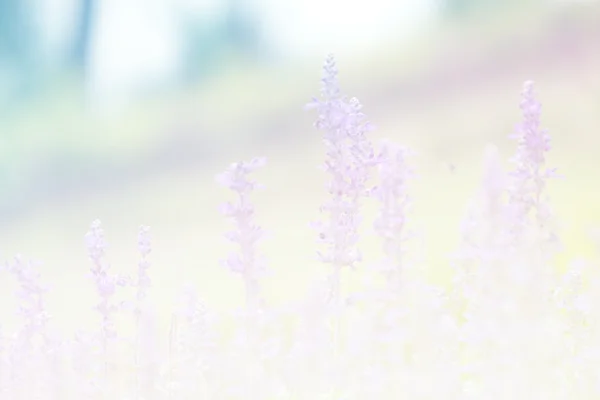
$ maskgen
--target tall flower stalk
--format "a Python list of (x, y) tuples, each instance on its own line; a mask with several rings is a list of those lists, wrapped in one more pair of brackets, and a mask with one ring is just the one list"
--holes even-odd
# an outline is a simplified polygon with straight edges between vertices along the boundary
[[(13, 372), (12, 378), (17, 390), (30, 396), (40, 396), (42, 392), (50, 389), (51, 384), (49, 376), (43, 374), (43, 366), (49, 367), (49, 363), (44, 365), (46, 361), (50, 361), (49, 354), (52, 351), (47, 330), (47, 324), (50, 318), (45, 306), (45, 295), (48, 289), (40, 281), (40, 275), (32, 263), (27, 261), (20, 255), (16, 255), (13, 263), (7, 265), (7, 269), (16, 279), (18, 283), (17, 297), (19, 300), (18, 313), (23, 320), (23, 324), (10, 347), (9, 357)], [(37, 380), (28, 382), (28, 374), (33, 373), (37, 374)], [(40, 345), (36, 346), (37, 339), (41, 339)]]
[[(362, 198), (368, 194), (367, 185), (376, 159), (371, 142), (367, 138), (367, 133), (373, 129), (362, 111), (362, 106), (356, 98), (347, 99), (341, 95), (337, 77), (338, 73), (333, 55), (328, 55), (324, 64), (320, 99), (314, 98), (305, 108), (317, 110), (318, 116), (314, 126), (323, 133), (323, 142), (326, 147), (326, 155), (323, 167), (330, 177), (327, 187), (330, 197), (321, 207), (321, 212), (327, 215), (326, 220), (312, 224), (319, 232), (319, 242), (324, 245), (324, 251), (317, 252), (319, 258), (323, 263), (331, 265), (332, 270), (329, 276), (329, 293), (325, 306), (333, 310), (334, 314), (331, 324), (332, 335), (333, 364), (332, 369), (336, 378), (340, 378), (341, 326), (341, 272), (343, 268), (354, 268), (362, 258), (358, 245), (359, 236), (358, 231), (361, 220), (360, 206)], [(336, 383), (332, 381), (332, 387), (337, 389)]]
[[(551, 213), (548, 201), (544, 196), (544, 191), (548, 179), (557, 177), (556, 170), (545, 167), (546, 153), (551, 149), (549, 133), (540, 127), (541, 105), (534, 97), (534, 81), (526, 81), (523, 86), (522, 97), (520, 105), (523, 115), (523, 120), (517, 127), (517, 131), (510, 137), (517, 141), (517, 150), (515, 156), (511, 160), (515, 167), (510, 173), (511, 181), (509, 188), (509, 205), (511, 228), (510, 233), (514, 244), (526, 239), (528, 228), (533, 225), (535, 237), (545, 242), (556, 244), (558, 240), (556, 236), (549, 228)], [(534, 224), (530, 223), (532, 212), (534, 216)]]
[[(545, 190), (548, 179), (557, 177), (556, 170), (545, 166), (546, 155), (551, 148), (549, 133), (540, 127), (541, 105), (534, 97), (534, 81), (526, 81), (523, 86), (520, 105), (524, 117), (512, 138), (517, 139), (517, 151), (511, 161), (516, 166), (510, 173), (510, 181), (508, 192), (509, 229), (507, 235), (509, 253), (512, 258), (510, 266), (517, 284), (522, 290), (529, 308), (549, 300), (554, 282), (553, 271), (549, 263), (552, 255), (557, 250), (560, 243), (552, 228), (552, 214)], [(538, 288), (539, 292), (534, 295), (533, 287)], [(534, 314), (539, 315), (539, 311), (531, 310)]]
[(383, 246), (383, 258), (377, 267), (385, 276), (390, 286), (397, 287), (404, 264), (404, 257), (406, 252), (405, 245), (410, 236), (407, 227), (407, 216), (410, 200), (407, 189), (408, 182), (414, 175), (413, 171), (406, 162), (406, 158), (412, 154), (410, 150), (390, 142), (383, 141), (378, 158), (379, 178), (379, 184), (370, 191), (371, 195), (380, 202), (380, 211), (374, 222), (374, 230), (380, 236)]
[[(256, 373), (264, 367), (259, 361), (260, 319), (261, 314), (265, 312), (259, 284), (260, 279), (267, 271), (266, 262), (263, 256), (258, 253), (257, 244), (264, 236), (263, 229), (254, 223), (254, 207), (250, 200), (250, 195), (259, 185), (248, 178), (249, 174), (264, 166), (267, 161), (263, 158), (256, 158), (248, 162), (242, 162), (234, 163), (225, 171), (217, 176), (217, 182), (236, 193), (237, 202), (226, 202), (221, 207), (221, 212), (233, 221), (236, 228), (226, 234), (227, 239), (237, 245), (239, 251), (231, 254), (223, 263), (230, 271), (241, 275), (244, 283), (246, 294), (246, 310), (241, 314), (243, 322), (240, 339), (241, 347), (237, 355), (241, 356), (240, 363), (249, 362), (244, 369), (245, 375)], [(242, 382), (243, 390), (250, 396), (257, 396), (257, 390), (261, 390), (256, 378), (252, 378)]]
[(258, 186), (255, 182), (248, 179), (247, 175), (266, 164), (265, 158), (256, 158), (248, 162), (234, 163), (225, 171), (217, 176), (217, 182), (235, 192), (238, 201), (234, 203), (228, 202), (221, 205), (221, 213), (235, 222), (236, 229), (226, 234), (227, 239), (239, 246), (239, 252), (230, 254), (228, 258), (223, 263), (228, 269), (234, 273), (240, 274), (244, 282), (246, 293), (246, 304), (248, 309), (255, 310), (259, 308), (261, 302), (259, 284), (259, 279), (266, 271), (266, 263), (264, 257), (258, 254), (256, 243), (264, 236), (263, 229), (254, 223), (254, 207), (250, 201), (250, 195)]
[(150, 227), (146, 226), (140, 226), (138, 234), (138, 251), (140, 255), (136, 279), (134, 283), (136, 291), (136, 296), (134, 308), (134, 315), (136, 327), (135, 348), (135, 358), (136, 374), (135, 378), (136, 382), (136, 395), (141, 396), (142, 391), (147, 391), (153, 383), (150, 371), (150, 362), (145, 362), (144, 355), (151, 356), (143, 350), (149, 350), (148, 346), (143, 346), (148, 342), (147, 337), (151, 336), (153, 328), (146, 300), (148, 291), (151, 285), (151, 281), (148, 272), (150, 265), (148, 257), (152, 249), (150, 237)]
[(329, 55), (325, 61), (320, 100), (316, 98), (306, 106), (317, 109), (318, 117), (314, 127), (323, 132), (323, 141), (326, 147), (326, 160), (323, 167), (330, 176), (328, 187), (330, 198), (321, 208), (321, 212), (328, 215), (327, 221), (316, 223), (315, 227), (319, 230), (319, 240), (325, 247), (325, 251), (317, 253), (323, 263), (332, 265), (333, 269), (331, 276), (331, 301), (336, 304), (339, 300), (340, 273), (343, 267), (353, 267), (362, 259), (358, 246), (358, 228), (361, 220), (360, 211), (360, 199), (365, 196), (371, 168), (375, 162), (374, 152), (371, 144), (365, 135), (373, 129), (361, 110), (362, 106), (356, 98), (348, 100), (341, 95), (337, 77), (338, 73), (333, 56)]
[[(541, 365), (551, 365), (558, 344), (556, 307), (551, 298), (554, 281), (546, 257), (549, 249), (544, 246), (557, 239), (549, 228), (550, 216), (549, 207), (544, 195), (546, 181), (556, 175), (555, 171), (545, 168), (545, 156), (550, 148), (550, 137), (540, 126), (541, 104), (534, 99), (533, 81), (526, 81), (523, 87), (521, 105), (523, 119), (512, 138), (517, 139), (517, 152), (511, 160), (516, 167), (507, 175), (502, 172), (496, 151), (489, 148), (486, 155), (486, 173), (481, 191), (471, 204), (463, 226), (463, 243), (457, 259), (459, 268), (455, 283), (464, 301), (462, 335), (470, 358), (486, 354), (483, 360), (464, 372), (484, 390), (476, 396), (494, 392), (509, 382), (515, 393), (532, 386), (534, 381), (540, 377), (538, 370)], [(549, 372), (542, 380), (553, 381)], [(547, 397), (539, 392), (535, 397)]]
[(100, 297), (100, 301), (95, 308), (101, 316), (100, 343), (103, 362), (103, 369), (102, 378), (105, 384), (100, 386), (105, 392), (110, 370), (110, 356), (109, 351), (110, 345), (117, 337), (117, 333), (115, 325), (114, 314), (121, 308), (121, 304), (117, 304), (112, 301), (115, 294), (117, 287), (124, 287), (130, 285), (130, 280), (126, 277), (110, 273), (109, 266), (104, 259), (106, 249), (107, 245), (104, 236), (104, 232), (100, 220), (94, 220), (85, 238), (89, 258), (92, 262), (92, 266), (90, 270), (92, 278), (95, 284), (97, 293)]

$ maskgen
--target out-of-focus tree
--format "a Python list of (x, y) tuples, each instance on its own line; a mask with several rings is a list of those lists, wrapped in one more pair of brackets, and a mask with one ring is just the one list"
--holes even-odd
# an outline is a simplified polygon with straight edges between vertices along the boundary
[(186, 84), (202, 78), (212, 73), (218, 65), (218, 59), (220, 59), (223, 51), (223, 39), (217, 25), (212, 21), (200, 21), (196, 18), (184, 18), (182, 24), (183, 33), (182, 37), (184, 42), (183, 46), (182, 63), (182, 83)]
[(258, 57), (258, 52), (261, 46), (260, 22), (254, 8), (249, 6), (247, 0), (227, 0), (223, 13), (215, 20), (204, 20), (196, 18), (184, 18), (183, 28), (184, 32), (183, 36), (185, 43), (182, 63), (183, 67), (183, 82), (187, 83), (201, 79), (211, 74), (227, 61), (225, 56), (232, 52), (240, 56), (254, 58)]
[(75, 70), (75, 72), (84, 75), (87, 64), (96, 11), (97, 2), (94, 0), (80, 0), (79, 13), (77, 25), (73, 37), (73, 44), (71, 53), (69, 63)]
[(36, 60), (36, 45), (34, 28), (30, 17), (30, 2), (22, 0), (0, 0), (0, 91), (3, 101), (29, 94), (35, 88)]
[(246, 54), (253, 56), (257, 56), (257, 51), (260, 45), (260, 37), (258, 16), (251, 9), (244, 0), (228, 0), (227, 6), (223, 23), (223, 28), (224, 34), (231, 46)]

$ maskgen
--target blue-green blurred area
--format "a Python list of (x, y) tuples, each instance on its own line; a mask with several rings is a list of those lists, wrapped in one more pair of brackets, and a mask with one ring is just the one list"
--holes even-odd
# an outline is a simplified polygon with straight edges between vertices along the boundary
[[(0, 4), (0, 123), (2, 150), (0, 181), (0, 220), (5, 221), (27, 212), (28, 208), (44, 202), (47, 197), (63, 196), (70, 192), (132, 180), (156, 170), (188, 162), (199, 163), (220, 155), (220, 144), (243, 146), (266, 135), (269, 139), (286, 136), (284, 126), (272, 126), (298, 122), (302, 103), (315, 91), (322, 58), (329, 52), (361, 59), (377, 51), (386, 52), (399, 41), (425, 30), (436, 17), (435, 5), (413, 0), (401, 6), (381, 0), (367, 6), (345, 2), (258, 0), (3, 0)], [(345, 71), (356, 69), (356, 62), (349, 57)], [(311, 86), (301, 86), (302, 78)]]
[[(414, 188), (424, 204), (419, 212), (438, 226), (453, 230), (468, 194), (477, 185), (480, 155), (486, 143), (494, 140), (508, 158), (515, 145), (507, 139), (519, 119), (519, 93), (523, 80), (535, 79), (544, 110), (543, 123), (554, 137), (556, 162), (569, 178), (555, 195), (560, 204), (585, 189), (588, 203), (599, 197), (595, 174), (600, 108), (600, 4), (590, 0), (372, 0), (368, 1), (298, 0), (0, 0), (0, 251), (4, 257), (20, 252), (45, 260), (48, 270), (57, 271), (67, 264), (86, 265), (82, 238), (92, 219), (101, 218), (112, 237), (114, 257), (134, 264), (135, 230), (141, 222), (153, 226), (157, 241), (156, 264), (171, 266), (163, 281), (203, 260), (208, 267), (218, 269), (219, 235), (226, 230), (215, 210), (226, 194), (217, 188), (212, 177), (233, 161), (266, 154), (270, 161), (263, 179), (271, 192), (265, 191), (263, 224), (280, 223), (280, 261), (294, 253), (283, 242), (308, 244), (303, 254), (312, 261), (313, 232), (303, 230), (308, 221), (316, 218), (324, 189), (317, 166), (322, 158), (319, 133), (311, 126), (315, 116), (301, 108), (318, 92), (322, 63), (328, 52), (336, 55), (343, 93), (360, 98), (371, 121), (380, 128), (375, 137), (387, 136), (417, 148), (424, 183)], [(446, 205), (436, 204), (440, 190), (447, 194)], [(565, 206), (571, 217), (585, 208)], [(600, 217), (594, 206), (588, 206), (586, 216)], [(443, 165), (457, 165), (452, 177)]]

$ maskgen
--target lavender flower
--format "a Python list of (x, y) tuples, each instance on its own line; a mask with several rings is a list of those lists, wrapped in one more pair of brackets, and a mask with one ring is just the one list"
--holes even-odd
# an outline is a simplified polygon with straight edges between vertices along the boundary
[(141, 259), (138, 264), (138, 268), (137, 281), (135, 285), (137, 290), (136, 296), (138, 303), (138, 311), (141, 306), (141, 302), (146, 298), (148, 289), (152, 283), (148, 274), (148, 270), (150, 266), (150, 262), (148, 260), (148, 256), (151, 251), (150, 230), (150, 226), (141, 226), (138, 235), (138, 250), (141, 256)]
[(406, 187), (409, 179), (413, 177), (413, 172), (406, 163), (406, 157), (411, 154), (410, 150), (387, 141), (382, 143), (379, 158), (379, 175), (380, 183), (370, 191), (371, 195), (381, 203), (380, 212), (374, 223), (375, 232), (382, 238), (384, 258), (378, 267), (386, 276), (390, 283), (396, 280), (403, 265), (403, 259), (405, 251), (405, 243), (409, 236), (406, 228), (407, 216), (407, 210), (410, 205), (410, 200)]
[(90, 258), (98, 268), (102, 258), (104, 256), (106, 248), (106, 243), (104, 237), (104, 232), (101, 226), (100, 220), (94, 220), (91, 225), (90, 230), (85, 236), (86, 245), (88, 250), (88, 254)]
[(233, 253), (222, 263), (232, 272), (241, 274), (245, 282), (247, 305), (252, 308), (260, 306), (258, 278), (266, 272), (266, 264), (264, 258), (257, 254), (256, 244), (264, 235), (263, 230), (253, 222), (254, 208), (249, 200), (250, 193), (259, 186), (254, 182), (247, 179), (248, 174), (265, 165), (266, 161), (264, 158), (256, 158), (249, 162), (234, 163), (224, 172), (217, 176), (217, 182), (235, 192), (238, 198), (238, 203), (224, 203), (221, 207), (221, 212), (235, 222), (236, 230), (227, 233), (226, 238), (239, 246), (239, 253)]
[(138, 236), (138, 248), (141, 258), (138, 264), (137, 278), (134, 284), (136, 291), (136, 296), (133, 313), (135, 318), (136, 328), (136, 332), (134, 349), (136, 370), (136, 390), (141, 391), (143, 387), (145, 391), (150, 391), (155, 372), (151, 364), (152, 358), (152, 352), (150, 351), (156, 328), (153, 322), (151, 310), (146, 307), (146, 300), (148, 289), (150, 288), (151, 282), (148, 272), (150, 265), (148, 257), (151, 251), (150, 231), (150, 227), (142, 225), (139, 229)]
[[(544, 169), (545, 154), (550, 148), (550, 139), (546, 131), (539, 128), (541, 106), (533, 97), (533, 82), (529, 81), (524, 84), (521, 105), (524, 118), (513, 137), (518, 140), (517, 152), (512, 160), (516, 167), (507, 177), (503, 174), (496, 151), (490, 148), (486, 155), (486, 172), (480, 193), (471, 204), (463, 229), (463, 242), (459, 257), (461, 269), (455, 283), (466, 301), (463, 310), (464, 323), (462, 331), (468, 358), (478, 353), (486, 354), (485, 359), (466, 372), (491, 392), (504, 380), (514, 382), (516, 391), (524, 390), (534, 380), (534, 365), (550, 364), (559, 342), (556, 326), (557, 310), (551, 299), (553, 281), (551, 270), (543, 260), (544, 250), (539, 247), (547, 238), (539, 234), (552, 234), (547, 228), (549, 220), (548, 205), (542, 197), (546, 180), (554, 176), (554, 170)], [(535, 221), (531, 221), (531, 213), (535, 213)], [(545, 381), (551, 380), (548, 374)], [(504, 202), (506, 193), (508, 202)]]
[(109, 354), (110, 344), (117, 338), (117, 334), (115, 325), (114, 314), (122, 308), (125, 303), (119, 304), (114, 304), (112, 300), (117, 287), (123, 287), (131, 285), (130, 278), (116, 274), (112, 276), (109, 272), (109, 265), (104, 262), (105, 250), (107, 246), (104, 237), (104, 233), (99, 220), (95, 220), (91, 225), (90, 231), (85, 235), (85, 240), (87, 245), (89, 257), (93, 264), (90, 270), (100, 301), (95, 308), (99, 313), (101, 317), (100, 342), (103, 371), (95, 379), (100, 382), (103, 382), (99, 388), (103, 392), (109, 390), (107, 384), (109, 377), (109, 370), (113, 369), (109, 359)]
[[(547, 179), (557, 177), (556, 169), (544, 168), (545, 160), (545, 154), (551, 149), (550, 142), (550, 137), (545, 129), (540, 128), (541, 104), (535, 99), (533, 89), (534, 85), (533, 81), (526, 81), (523, 86), (522, 97), (520, 107), (523, 113), (523, 122), (517, 126), (517, 132), (510, 137), (518, 141), (517, 151), (512, 160), (516, 167), (510, 174), (512, 180), (509, 190), (509, 203), (510, 219), (512, 224), (511, 233), (515, 242), (520, 241), (526, 232), (530, 213), (535, 212), (535, 227), (540, 233), (547, 228), (550, 221), (550, 210), (549, 205), (542, 196)], [(556, 244), (559, 239), (551, 232), (546, 231), (546, 241)]]
[(337, 71), (333, 56), (329, 55), (325, 61), (321, 92), (321, 99), (315, 99), (307, 105), (307, 108), (317, 108), (318, 116), (315, 127), (324, 132), (323, 141), (327, 149), (324, 168), (331, 176), (328, 186), (330, 198), (321, 208), (321, 212), (329, 215), (328, 221), (312, 224), (320, 231), (319, 238), (326, 248), (325, 252), (317, 252), (321, 262), (333, 265), (332, 282), (332, 296), (337, 297), (340, 270), (347, 266), (352, 267), (363, 258), (358, 248), (358, 228), (361, 220), (359, 211), (360, 199), (367, 194), (367, 183), (370, 176), (371, 167), (375, 165), (375, 158), (372, 146), (366, 135), (372, 128), (361, 111), (362, 106), (356, 98), (348, 100), (341, 96), (337, 79)]
[(334, 312), (331, 322), (332, 342), (331, 340), (332, 360), (328, 370), (330, 389), (339, 389), (343, 370), (341, 316), (343, 305), (340, 290), (341, 270), (346, 267), (353, 268), (363, 259), (358, 245), (359, 237), (358, 231), (361, 221), (360, 205), (362, 200), (369, 192), (367, 185), (377, 161), (372, 145), (366, 136), (373, 128), (362, 111), (362, 106), (356, 98), (347, 99), (341, 95), (337, 78), (338, 73), (333, 56), (329, 54), (324, 65), (320, 99), (314, 99), (305, 107), (316, 109), (318, 114), (315, 127), (323, 132), (323, 142), (326, 147), (326, 155), (323, 167), (330, 177), (328, 184), (329, 200), (322, 205), (320, 211), (327, 216), (326, 220), (311, 224), (319, 231), (319, 242), (324, 245), (324, 251), (318, 251), (317, 255), (323, 263), (331, 265), (332, 269), (328, 279), (328, 294), (324, 306), (326, 311)]
[(49, 318), (49, 314), (45, 310), (43, 298), (48, 289), (39, 282), (39, 274), (35, 269), (31, 263), (27, 263), (21, 255), (16, 255), (13, 265), (9, 265), (8, 270), (17, 278), (19, 285), (19, 289), (16, 296), (19, 298), (19, 314), (26, 320), (24, 329), (27, 334), (25, 336), (29, 337), (33, 336), (36, 332), (42, 332)]
[[(40, 283), (40, 276), (33, 263), (25, 261), (21, 255), (16, 255), (13, 263), (7, 265), (7, 269), (17, 280), (19, 286), (16, 294), (19, 301), (18, 311), (24, 322), (10, 346), (8, 353), (9, 364), (11, 365), (13, 382), (25, 389), (32, 396), (38, 396), (51, 386), (50, 374), (46, 375), (44, 370), (53, 350), (52, 343), (47, 327), (50, 316), (47, 312), (45, 306), (44, 296), (48, 289)], [(37, 378), (34, 382), (28, 382), (28, 375), (35, 371)]]
[(95, 220), (92, 224), (89, 232), (85, 236), (89, 257), (93, 264), (90, 270), (93, 279), (98, 293), (101, 299), (100, 303), (96, 307), (102, 318), (102, 336), (107, 340), (115, 337), (114, 325), (113, 321), (112, 314), (118, 310), (118, 306), (114, 305), (110, 301), (118, 286), (126, 286), (130, 283), (128, 278), (123, 276), (109, 274), (109, 267), (104, 261), (105, 250), (107, 246), (104, 237), (104, 233), (99, 220)]

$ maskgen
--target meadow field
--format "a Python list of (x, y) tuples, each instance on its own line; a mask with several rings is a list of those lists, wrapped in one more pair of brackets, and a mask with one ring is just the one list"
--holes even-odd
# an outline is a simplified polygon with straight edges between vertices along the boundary
[[(91, 311), (97, 296), (86, 274), (91, 266), (83, 239), (93, 220), (101, 219), (108, 243), (107, 258), (113, 272), (133, 274), (139, 259), (136, 237), (139, 225), (150, 225), (152, 242), (149, 298), (156, 310), (162, 337), (167, 337), (179, 294), (186, 284), (193, 285), (211, 310), (229, 312), (244, 304), (243, 282), (219, 264), (232, 248), (223, 235), (231, 225), (218, 211), (220, 204), (232, 196), (215, 182), (215, 176), (235, 162), (264, 156), (268, 164), (253, 175), (265, 188), (253, 194), (257, 222), (268, 234), (260, 246), (272, 273), (263, 279), (264, 296), (269, 304), (278, 305), (303, 298), (316, 278), (325, 278), (329, 272), (316, 258), (317, 233), (308, 223), (320, 219), (319, 207), (327, 198), (325, 173), (319, 168), (326, 156), (320, 132), (313, 127), (315, 114), (302, 108), (319, 90), (322, 59), (284, 71), (254, 67), (231, 70), (208, 88), (191, 88), (180, 96), (141, 104), (135, 109), (106, 118), (73, 111), (81, 107), (67, 94), (54, 104), (50, 98), (4, 125), (12, 134), (2, 154), (3, 177), (7, 183), (0, 218), (0, 255), (6, 260), (19, 253), (38, 262), (41, 281), (52, 287), (46, 298), (52, 324), (68, 335), (81, 328), (93, 329), (99, 323)], [(563, 178), (550, 181), (547, 188), (563, 246), (552, 264), (563, 271), (576, 259), (596, 259), (600, 248), (600, 191), (598, 147), (600, 128), (600, 9), (596, 7), (585, 12), (551, 13), (533, 18), (514, 16), (509, 27), (498, 17), (481, 18), (466, 25), (440, 27), (414, 46), (388, 50), (359, 59), (337, 58), (342, 93), (359, 99), (369, 120), (377, 127), (370, 139), (389, 138), (416, 151), (408, 161), (417, 174), (407, 187), (413, 204), (407, 219), (416, 236), (408, 248), (428, 282), (448, 288), (456, 271), (449, 267), (449, 256), (460, 244), (459, 228), (469, 200), (481, 185), (485, 145), (495, 143), (508, 171), (516, 145), (509, 137), (521, 119), (519, 100), (523, 81), (534, 80), (537, 99), (542, 103), (541, 124), (551, 134), (552, 146), (545, 164), (557, 168)], [(342, 271), (343, 291), (358, 289), (371, 274), (362, 267), (378, 258), (381, 245), (368, 222), (361, 227), (361, 247), (365, 257), (357, 271)], [(17, 299), (5, 294), (0, 308), (5, 331), (18, 326)], [(0, 282), (2, 293), (14, 292), (16, 283), (3, 278)], [(378, 209), (367, 205), (363, 221), (371, 221)], [(20, 132), (40, 132), (34, 138)], [(133, 328), (125, 320), (121, 329)]]

